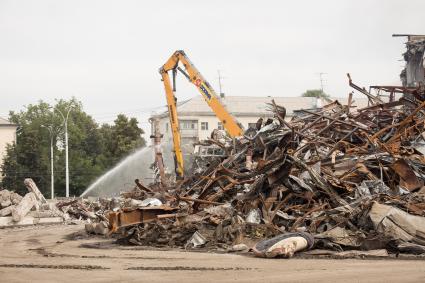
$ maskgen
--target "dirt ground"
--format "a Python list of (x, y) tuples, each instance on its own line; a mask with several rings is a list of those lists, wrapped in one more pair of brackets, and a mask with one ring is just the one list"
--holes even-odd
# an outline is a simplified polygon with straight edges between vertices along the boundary
[(113, 244), (112, 240), (100, 237), (68, 237), (83, 230), (83, 225), (57, 225), (4, 229), (0, 229), (0, 282), (182, 282), (316, 282), (425, 282), (425, 260), (406, 260), (318, 259), (260, 259), (245, 255), (190, 252), (179, 250), (161, 250), (138, 247), (124, 247)]

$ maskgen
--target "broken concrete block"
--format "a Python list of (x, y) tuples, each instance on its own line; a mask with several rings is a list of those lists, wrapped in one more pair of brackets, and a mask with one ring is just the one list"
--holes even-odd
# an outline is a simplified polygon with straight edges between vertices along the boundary
[(94, 230), (94, 224), (96, 223), (86, 223), (85, 226), (85, 231), (90, 234), (94, 234), (95, 233)]
[(17, 193), (13, 192), (12, 192), (10, 196), (10, 199), (13, 205), (16, 205), (20, 203), (23, 197)]
[(13, 205), (17, 205), (22, 199), (22, 198), (23, 197), (18, 194), (17, 193), (6, 190), (1, 190), (0, 193), (0, 207), (7, 207), (13, 204)]
[(0, 193), (0, 207), (4, 207), (3, 208), (10, 206), (12, 204), (10, 198), (10, 191), (6, 190), (1, 190)]
[(25, 226), (39, 224), (49, 224), (62, 223), (63, 221), (61, 217), (53, 217), (37, 218), (30, 216), (24, 216), (22, 220), (18, 221), (19, 222), (14, 221), (12, 217), (0, 217), (0, 227), (5, 228), (3, 227), (8, 227)]
[(34, 218), (29, 216), (24, 217), (19, 221), (17, 222), (13, 220), (13, 217), (9, 217), (11, 216), (7, 217), (0, 217), (0, 227), (22, 226), (29, 225), (33, 225), (34, 223)]
[(30, 211), (27, 215), (38, 218), (42, 218), (57, 217), (62, 217), (63, 214), (58, 210), (42, 210), (40, 211)]
[(1, 217), (8, 216), (12, 214), (12, 210), (16, 207), (13, 205), (6, 207), (0, 210), (0, 215)]
[(103, 221), (102, 222), (96, 223), (86, 223), (85, 225), (85, 229), (87, 233), (91, 234), (95, 234), (104, 235), (108, 234), (109, 230), (107, 222)]
[(8, 200), (3, 200), (0, 202), (0, 206), (4, 208), (8, 207), (12, 205), (12, 203), (10, 199), (6, 199)]
[(10, 196), (11, 192), (7, 190), (0, 190), (0, 201), (6, 200), (10, 198)]
[(100, 235), (104, 235), (108, 234), (109, 230), (108, 225), (105, 221), (101, 221), (103, 222), (96, 223), (94, 227), (94, 231), (95, 233)]
[(24, 183), (27, 188), (29, 192), (31, 192), (35, 194), (36, 198), (39, 202), (43, 204), (47, 202), (43, 195), (40, 191), (35, 183), (31, 178), (28, 178), (24, 180)]
[(36, 197), (34, 193), (30, 192), (24, 196), (22, 200), (12, 211), (12, 217), (15, 222), (18, 222), (22, 220), (28, 213), (32, 208), (38, 204)]

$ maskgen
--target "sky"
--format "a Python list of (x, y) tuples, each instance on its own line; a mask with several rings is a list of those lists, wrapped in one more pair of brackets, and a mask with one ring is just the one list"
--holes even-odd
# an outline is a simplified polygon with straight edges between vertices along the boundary
[[(0, 0), (0, 116), (7, 117), (10, 110), (17, 111), (40, 100), (53, 103), (57, 99), (75, 97), (82, 102), (85, 110), (99, 123), (111, 123), (119, 112), (137, 118), (145, 130), (149, 129), (148, 118), (151, 113), (163, 110), (166, 103), (163, 86), (157, 69), (177, 50), (182, 48), (218, 93), (218, 70), (222, 73), (223, 93), (233, 96), (299, 96), (307, 89), (320, 88), (319, 73), (324, 73), (324, 91), (335, 97), (345, 97), (351, 90), (345, 73), (350, 72), (354, 82), (362, 86), (377, 85), (399, 85), (399, 74), (404, 64), (402, 60), (405, 38), (392, 38), (392, 33), (424, 34), (423, 12), (425, 8), (424, 0), (361, 0), (281, 1), (217, 0), (213, 1), (189, 0), (136, 1), (118, 0), (85, 1), (40, 0), (36, 1)], [(177, 82), (176, 96), (182, 101), (200, 94), (181, 75)]]

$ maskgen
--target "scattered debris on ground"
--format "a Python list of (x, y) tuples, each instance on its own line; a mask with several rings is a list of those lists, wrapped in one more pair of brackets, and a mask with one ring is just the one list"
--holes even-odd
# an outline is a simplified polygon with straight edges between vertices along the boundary
[[(425, 134), (425, 91), (423, 87), (373, 87), (380, 95), (375, 95), (354, 84), (349, 76), (350, 86), (368, 97), (370, 106), (356, 110), (352, 92), (346, 104), (334, 100), (321, 108), (301, 110), (291, 121), (285, 120), (285, 106), (269, 103), (275, 118), (257, 122), (257, 129), (251, 129), (241, 138), (229, 140), (224, 137), (206, 143), (217, 145), (226, 153), (201, 164), (192, 177), (164, 184), (159, 182), (146, 186), (136, 179), (133, 191), (122, 193), (121, 198), (90, 200), (79, 198), (62, 200), (53, 205), (46, 200), (31, 179), (26, 179), (25, 184), (29, 192), (24, 196), (5, 190), (0, 190), (0, 226), (41, 223), (55, 217), (63, 221), (86, 220), (86, 232), (117, 237), (120, 244), (243, 252), (251, 250), (259, 257), (292, 257), (295, 253), (331, 255), (341, 257), (372, 255), (383, 258), (390, 253), (425, 254)], [(410, 93), (396, 101), (395, 93)], [(389, 102), (384, 102), (383, 93), (388, 91)]]
[(5, 189), (0, 190), (0, 228), (15, 226), (41, 224), (62, 223), (64, 219), (64, 215), (55, 207), (53, 203), (49, 203), (44, 197), (33, 180), (28, 178), (29, 179), (25, 179), (24, 183), (29, 192), (24, 197), (14, 192), (9, 191)]
[[(302, 250), (321, 249), (340, 256), (370, 254), (385, 256), (387, 252), (420, 254), (425, 252), (425, 134), (425, 92), (423, 87), (396, 87), (374, 86), (376, 95), (353, 83), (349, 75), (349, 85), (369, 98), (369, 107), (356, 110), (352, 92), (346, 104), (334, 100), (321, 108), (301, 110), (291, 121), (285, 120), (285, 106), (269, 103), (275, 118), (259, 122), (257, 129), (252, 129), (244, 136), (231, 142), (214, 140), (214, 144), (224, 149), (227, 154), (208, 161), (203, 167), (201, 173), (166, 186), (156, 183), (147, 187), (137, 180), (133, 191), (124, 193), (116, 206), (108, 211), (100, 222), (100, 234), (116, 234), (121, 244), (179, 247), (190, 249), (224, 250), (230, 252), (252, 249), (256, 255), (264, 257), (284, 256), (289, 257)], [(397, 100), (395, 96), (399, 93), (409, 93)], [(96, 227), (88, 226), (87, 231), (95, 231)], [(78, 213), (83, 214), (85, 210), (78, 207)]]

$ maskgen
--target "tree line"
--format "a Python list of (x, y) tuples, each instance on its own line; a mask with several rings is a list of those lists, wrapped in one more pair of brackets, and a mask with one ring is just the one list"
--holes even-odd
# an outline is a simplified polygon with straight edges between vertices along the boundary
[[(9, 121), (18, 125), (15, 144), (8, 145), (6, 154), (1, 167), (2, 179), (1, 184), (4, 188), (24, 193), (23, 180), (27, 178), (32, 178), (46, 197), (50, 197), (50, 145), (52, 136), (54, 150), (55, 196), (65, 196), (65, 141), (64, 122), (60, 112), (65, 113), (71, 107), (68, 120), (69, 166), (70, 178), (70, 195), (78, 196), (95, 180), (112, 167), (120, 160), (134, 151), (146, 145), (146, 141), (143, 137), (144, 132), (138, 125), (137, 118), (130, 118), (123, 114), (118, 114), (113, 124), (104, 124), (100, 125), (88, 114), (84, 111), (82, 103), (74, 98), (67, 100), (58, 100), (52, 105), (42, 101), (26, 106), (24, 110), (16, 113), (12, 111), (9, 114)], [(50, 128), (53, 135), (50, 137)]]

